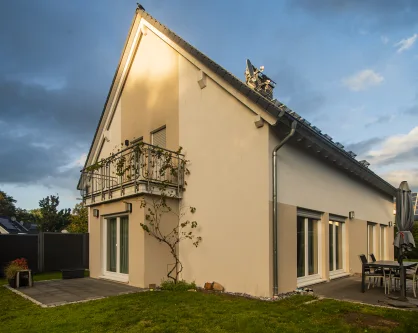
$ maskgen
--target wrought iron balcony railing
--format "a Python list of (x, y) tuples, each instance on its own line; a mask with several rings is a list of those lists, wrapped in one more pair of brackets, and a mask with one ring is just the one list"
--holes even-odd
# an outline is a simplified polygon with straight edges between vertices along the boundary
[(97, 196), (101, 195), (102, 199), (108, 198), (111, 199), (114, 192), (120, 190), (120, 196), (123, 196), (127, 187), (133, 186), (135, 192), (139, 192), (139, 186), (145, 184), (148, 191), (154, 186), (162, 186), (177, 190), (177, 195), (180, 195), (184, 187), (184, 175), (187, 170), (185, 166), (186, 162), (183, 154), (165, 149), (145, 143), (140, 142), (122, 150), (92, 165), (81, 170), (81, 179), (79, 188), (83, 199), (91, 197), (93, 202)]

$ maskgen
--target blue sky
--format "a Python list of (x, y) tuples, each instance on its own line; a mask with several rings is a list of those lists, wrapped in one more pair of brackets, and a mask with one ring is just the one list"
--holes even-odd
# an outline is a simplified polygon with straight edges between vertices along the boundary
[[(418, 53), (418, 1), (408, 0), (393, 1), (319, 0), (266, 1), (262, 2), (229, 0), (204, 2), (187, 0), (144, 0), (140, 2), (150, 14), (242, 80), (247, 57), (257, 66), (265, 65), (265, 73), (276, 81), (275, 97), (348, 148), (370, 161), (372, 169), (396, 186), (405, 179), (418, 190)], [(0, 188), (16, 198), (19, 206), (30, 209), (37, 207), (40, 199), (50, 194), (60, 194), (62, 207), (73, 207), (79, 194), (75, 189), (80, 168), (90, 145), (136, 6), (136, 1), (119, 0), (85, 1), (38, 0), (29, 2), (21, 0), (0, 3), (0, 98), (3, 102), (0, 108)]]

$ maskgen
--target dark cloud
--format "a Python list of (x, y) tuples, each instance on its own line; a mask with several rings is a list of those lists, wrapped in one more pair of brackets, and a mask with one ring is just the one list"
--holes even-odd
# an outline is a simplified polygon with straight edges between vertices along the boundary
[(117, 1), (105, 0), (93, 3), (80, 0), (66, 1), (49, 1), (45, 0), (29, 1), (0, 1), (0, 156), (1, 164), (0, 183), (17, 184), (29, 184), (38, 183), (45, 186), (75, 189), (80, 167), (70, 164), (87, 151), (92, 140), (132, 17), (135, 4), (127, 0)]
[[(413, 148), (401, 152), (388, 158), (382, 160), (378, 162), (379, 167), (380, 166), (385, 166), (403, 163), (413, 163), (418, 160), (418, 147), (411, 147)], [(366, 156), (366, 159), (372, 159), (375, 157), (370, 156)]]
[(361, 20), (366, 24), (370, 26), (378, 26), (382, 29), (389, 29), (395, 26), (417, 25), (418, 9), (418, 1), (414, 0), (398, 0), (396, 1), (390, 0), (316, 0), (287, 0), (288, 7), (295, 9), (300, 9), (313, 15), (321, 19), (324, 16), (330, 19), (341, 19), (341, 15), (351, 15), (357, 20)]
[(368, 152), (373, 146), (377, 145), (382, 142), (384, 138), (375, 137), (360, 142), (347, 144), (345, 148), (347, 151), (351, 151), (350, 150), (354, 152), (358, 155), (362, 155)]
[(383, 124), (390, 122), (390, 120), (394, 117), (391, 115), (383, 115), (379, 116), (374, 120), (365, 124), (366, 129), (367, 128), (374, 125)]

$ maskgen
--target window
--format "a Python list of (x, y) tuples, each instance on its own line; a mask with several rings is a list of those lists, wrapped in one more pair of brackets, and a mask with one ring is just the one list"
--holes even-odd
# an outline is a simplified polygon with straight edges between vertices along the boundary
[(367, 226), (367, 239), (368, 245), (367, 243), (368, 258), (372, 253), (375, 254), (375, 224), (373, 223), (368, 223)]
[(297, 278), (308, 277), (316, 277), (319, 273), (319, 262), (318, 248), (319, 244), (318, 237), (318, 220), (310, 218), (299, 216), (297, 218)]
[(329, 221), (329, 271), (335, 273), (343, 272), (344, 266), (344, 258), (345, 244), (344, 240), (345, 232), (345, 224), (340, 221)]
[(385, 226), (381, 226), (380, 229), (380, 244), (379, 259), (381, 260), (385, 260), (386, 256), (386, 233), (387, 227)]
[(163, 127), (151, 133), (151, 140), (152, 145), (158, 146), (161, 148), (166, 148), (166, 127)]

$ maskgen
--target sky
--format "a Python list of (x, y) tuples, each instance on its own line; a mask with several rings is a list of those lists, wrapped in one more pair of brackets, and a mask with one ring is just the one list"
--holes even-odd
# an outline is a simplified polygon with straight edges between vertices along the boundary
[[(244, 80), (245, 61), (248, 57), (257, 66), (265, 65), (264, 73), (277, 82), (275, 97), (350, 150), (358, 154), (358, 159), (368, 159), (372, 170), (396, 186), (406, 179), (414, 190), (418, 190), (418, 21), (418, 1), (412, 0), (291, 0), (258, 2), (239, 0), (194, 1), (190, 0), (142, 0), (142, 4), (150, 14), (236, 76)], [(80, 195), (76, 189), (79, 175), (91, 143), (136, 7), (136, 1), (126, 0), (72, 0), (0, 1), (0, 189), (17, 199), (19, 207), (28, 209), (37, 208), (39, 200), (50, 194), (59, 194), (62, 208), (73, 207)]]

